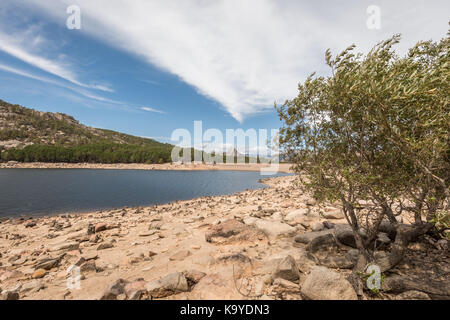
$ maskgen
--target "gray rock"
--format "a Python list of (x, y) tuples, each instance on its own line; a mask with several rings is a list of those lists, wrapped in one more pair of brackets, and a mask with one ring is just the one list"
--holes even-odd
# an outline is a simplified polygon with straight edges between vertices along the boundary
[(315, 222), (311, 227), (312, 231), (316, 232), (321, 231), (324, 229), (324, 225), (323, 224), (319, 222)]
[(79, 243), (74, 241), (68, 241), (70, 242), (65, 242), (51, 246), (49, 250), (50, 252), (57, 251), (69, 251), (79, 249)]
[(259, 219), (255, 219), (251, 224), (265, 233), (268, 237), (273, 238), (279, 238), (293, 236), (297, 229), (282, 222)]
[(97, 250), (102, 250), (112, 248), (115, 246), (111, 243), (107, 242), (103, 243), (101, 243), (97, 248)]
[(306, 250), (315, 261), (318, 264), (328, 267), (332, 268), (349, 269), (353, 267), (356, 263), (356, 259), (355, 259), (345, 251), (341, 250), (334, 237), (332, 234), (327, 234), (315, 238), (307, 245)]
[(272, 274), (272, 279), (281, 278), (293, 282), (298, 280), (300, 276), (299, 269), (293, 257), (289, 255), (280, 261)]
[(0, 300), (19, 300), (19, 293), (14, 291), (3, 291), (0, 296)]
[(149, 295), (153, 298), (161, 298), (169, 296), (178, 293), (183, 292), (187, 292), (189, 288), (187, 280), (183, 274), (179, 272), (177, 272), (168, 275), (158, 280), (153, 281), (147, 284), (146, 289)]
[(107, 288), (100, 299), (101, 300), (117, 300), (118, 296), (125, 293), (125, 286), (128, 282), (123, 279), (119, 279), (116, 281)]
[(325, 267), (319, 266), (313, 268), (303, 283), (301, 290), (301, 293), (305, 298), (313, 300), (357, 300), (357, 295), (350, 282), (343, 277), (340, 273), (331, 270)]
[(49, 270), (59, 265), (60, 259), (56, 258), (56, 259), (49, 258), (45, 258), (41, 260), (34, 266), (35, 270), (42, 269)]
[(315, 232), (307, 232), (296, 236), (294, 240), (296, 241), (294, 242), (300, 243), (307, 244), (317, 237), (328, 234), (330, 234), (334, 231), (332, 229), (328, 229), (326, 230)]

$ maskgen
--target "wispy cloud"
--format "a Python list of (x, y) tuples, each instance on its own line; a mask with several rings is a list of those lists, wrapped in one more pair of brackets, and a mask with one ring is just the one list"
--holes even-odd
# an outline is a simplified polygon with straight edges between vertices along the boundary
[(45, 77), (39, 76), (23, 70), (2, 64), (0, 64), (0, 70), (14, 74), (31, 79), (43, 82), (64, 88), (72, 91), (86, 98), (100, 102), (116, 105), (126, 108), (137, 108), (124, 102), (107, 98), (90, 92), (72, 85), (67, 84), (56, 80)]
[(148, 107), (142, 107), (139, 109), (149, 112), (153, 112), (158, 113), (165, 114), (166, 112), (152, 108)]
[[(0, 50), (24, 62), (40, 69), (46, 72), (61, 78), (74, 84), (81, 87), (99, 90), (109, 92), (113, 92), (115, 91), (107, 86), (95, 84), (94, 85), (86, 84), (77, 80), (75, 73), (71, 70), (69, 68), (68, 64), (59, 61), (51, 60), (30, 52), (30, 49), (26, 47), (23, 43), (29, 40), (19, 36), (15, 38), (0, 32)], [(36, 36), (31, 43), (34, 47), (40, 43), (43, 42), (42, 37)]]

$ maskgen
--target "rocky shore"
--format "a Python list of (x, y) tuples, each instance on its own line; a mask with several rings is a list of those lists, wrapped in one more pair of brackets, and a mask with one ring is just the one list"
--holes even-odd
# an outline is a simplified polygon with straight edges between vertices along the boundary
[[(51, 169), (108, 169), (112, 170), (116, 169), (124, 170), (128, 169), (129, 170), (222, 170), (245, 171), (253, 171), (268, 170), (272, 168), (269, 164), (216, 164), (190, 163), (183, 164), (179, 163), (149, 164), (141, 164), (137, 163), (125, 164), (120, 163), (116, 164), (86, 163), (47, 163), (35, 162), (25, 163), (14, 161), (10, 161), (8, 162), (0, 163), (0, 169), (5, 168)], [(278, 166), (278, 172), (291, 172), (290, 168), (292, 164), (280, 163)]]
[[(311, 197), (298, 188), (295, 175), (264, 180), (271, 188), (247, 191), (228, 196), (207, 197), (142, 208), (126, 208), (75, 215), (71, 214), (30, 219), (3, 219), (0, 224), (0, 290), (2, 299), (271, 299), (444, 299), (450, 296), (448, 279), (450, 258), (447, 241), (437, 241), (425, 238), (411, 244), (404, 261), (388, 274), (383, 282), (383, 290), (377, 293), (355, 287), (350, 273), (358, 253), (339, 207), (333, 204), (319, 206)], [(379, 246), (387, 248), (395, 236), (387, 225), (377, 240)], [(405, 275), (414, 275), (423, 281), (406, 280)], [(408, 217), (403, 217), (404, 223), (408, 223)]]

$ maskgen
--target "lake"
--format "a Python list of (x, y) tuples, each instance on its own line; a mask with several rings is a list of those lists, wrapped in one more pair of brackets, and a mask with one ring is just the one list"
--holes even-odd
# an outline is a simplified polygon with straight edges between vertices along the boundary
[[(79, 212), (84, 212), (125, 207), (147, 206), (181, 200), (186, 200), (204, 196), (227, 195), (251, 189), (257, 189), (267, 187), (258, 181), (268, 176), (261, 176), (259, 172), (239, 171), (161, 171), (127, 170), (64, 169), (0, 169), (0, 217), (21, 216), (40, 216), (60, 213)], [(275, 176), (284, 176), (290, 174), (280, 173)]]

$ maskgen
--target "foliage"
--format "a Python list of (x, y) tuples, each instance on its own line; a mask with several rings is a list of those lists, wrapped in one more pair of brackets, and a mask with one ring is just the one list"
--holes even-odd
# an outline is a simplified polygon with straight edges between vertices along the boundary
[[(449, 36), (439, 42), (423, 41), (411, 48), (405, 57), (398, 57), (392, 49), (400, 40), (400, 35), (395, 36), (378, 44), (366, 56), (354, 53), (354, 44), (333, 58), (328, 49), (325, 57), (332, 74), (328, 77), (318, 77), (313, 74), (298, 86), (299, 95), (276, 109), (284, 125), (280, 132), (280, 142), (289, 160), (294, 162), (296, 170), (305, 184), (319, 200), (341, 201), (348, 222), (352, 226), (358, 246), (367, 259), (371, 260), (368, 246), (376, 237), (380, 223), (386, 217), (396, 224), (395, 215), (406, 210), (415, 214), (415, 223), (421, 224), (423, 215), (430, 221), (440, 209), (448, 212), (448, 202), (450, 175), (450, 116), (449, 97), (450, 87)], [(365, 237), (360, 236), (357, 230), (364, 231)]]

